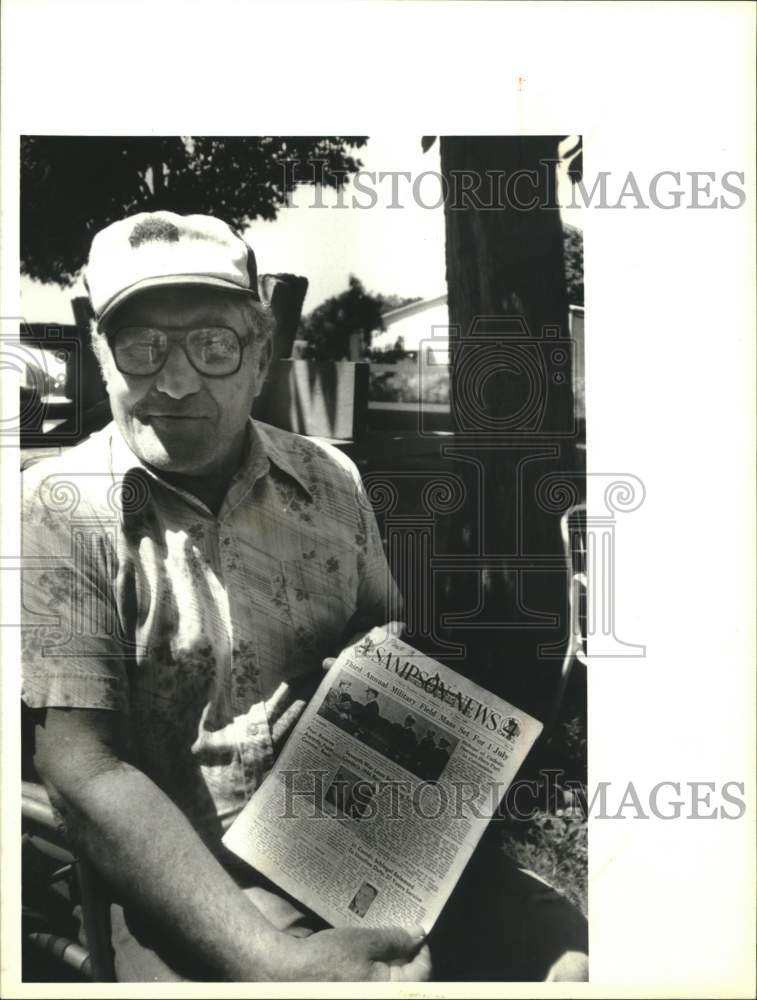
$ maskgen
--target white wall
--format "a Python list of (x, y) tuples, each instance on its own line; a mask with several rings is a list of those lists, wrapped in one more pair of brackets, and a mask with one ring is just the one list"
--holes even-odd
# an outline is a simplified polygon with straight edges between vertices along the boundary
[(395, 319), (385, 317), (386, 331), (374, 333), (371, 342), (371, 348), (380, 348), (393, 347), (398, 337), (403, 336), (405, 350), (418, 352), (421, 341), (428, 340), (435, 335), (445, 353), (448, 337), (449, 315), (446, 301), (430, 305), (426, 308), (408, 315), (402, 315)]

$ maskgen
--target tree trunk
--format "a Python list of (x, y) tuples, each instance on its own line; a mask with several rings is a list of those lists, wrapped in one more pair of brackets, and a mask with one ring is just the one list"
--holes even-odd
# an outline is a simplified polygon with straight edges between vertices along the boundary
[[(468, 612), (466, 621), (451, 625), (446, 637), (466, 645), (465, 665), (453, 664), (497, 693), (538, 714), (544, 711), (559, 674), (559, 654), (546, 655), (543, 645), (558, 643), (567, 628), (565, 574), (559, 523), (561, 509), (551, 501), (556, 484), (568, 482), (565, 495), (576, 501), (583, 497), (582, 461), (572, 403), (572, 361), (560, 215), (555, 202), (557, 137), (450, 137), (441, 139), (441, 162), (448, 193), (445, 215), (447, 279), (452, 367), (451, 381), (454, 446), (450, 451), (452, 467), (465, 483), (466, 503), (455, 518), (450, 518), (443, 551), (468, 570), (450, 574), (443, 587), (443, 607), (452, 615)], [(506, 203), (500, 190), (497, 206), (490, 210), (460, 203), (460, 171), (487, 179), (486, 171), (497, 171), (507, 178), (520, 169), (538, 172), (516, 188), (521, 204), (538, 197), (538, 205), (525, 211)], [(486, 182), (478, 193), (486, 201)]]

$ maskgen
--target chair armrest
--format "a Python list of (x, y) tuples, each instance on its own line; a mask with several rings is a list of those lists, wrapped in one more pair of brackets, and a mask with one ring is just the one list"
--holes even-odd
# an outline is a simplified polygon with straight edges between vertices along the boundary
[(44, 854), (63, 864), (71, 864), (77, 861), (67, 842), (60, 818), (54, 811), (44, 786), (32, 782), (22, 781), (22, 827), (25, 839), (33, 843), (36, 848)]
[(48, 795), (43, 785), (27, 781), (22, 781), (22, 818), (31, 822), (52, 832), (59, 833), (61, 824), (53, 808)]

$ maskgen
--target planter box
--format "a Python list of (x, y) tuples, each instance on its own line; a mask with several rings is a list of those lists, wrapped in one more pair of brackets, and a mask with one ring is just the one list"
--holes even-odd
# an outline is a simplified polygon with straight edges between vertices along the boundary
[(253, 406), (253, 416), (275, 426), (301, 434), (340, 440), (358, 440), (366, 427), (369, 374), (369, 362), (317, 362), (295, 359), (282, 359), (273, 365), (263, 391)]

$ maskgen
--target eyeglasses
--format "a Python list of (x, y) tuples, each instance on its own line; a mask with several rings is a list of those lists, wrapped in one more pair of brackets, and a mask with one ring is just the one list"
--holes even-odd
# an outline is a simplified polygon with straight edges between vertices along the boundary
[(170, 336), (162, 329), (147, 327), (126, 327), (118, 330), (109, 338), (116, 366), (122, 374), (137, 376), (155, 375), (164, 367), (173, 342), (178, 344), (195, 370), (205, 377), (225, 377), (236, 373), (240, 368), (245, 345), (235, 331), (226, 327), (206, 327), (190, 330), (186, 335)]

